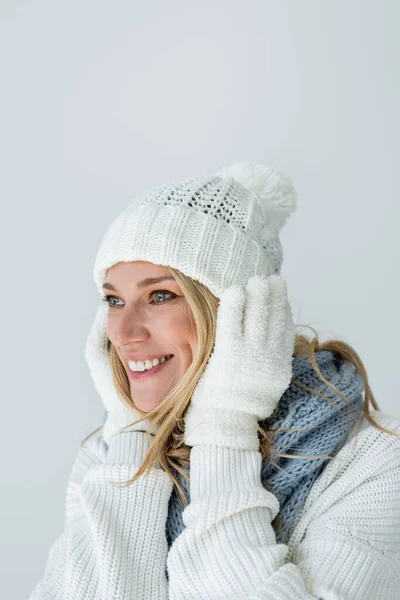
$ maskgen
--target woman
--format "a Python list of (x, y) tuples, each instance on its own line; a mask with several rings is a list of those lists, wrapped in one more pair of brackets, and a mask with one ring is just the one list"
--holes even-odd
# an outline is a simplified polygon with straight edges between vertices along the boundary
[(349, 345), (334, 339), (321, 344), (296, 333), (285, 282), (279, 275), (283, 257), (279, 232), (296, 205), (297, 195), (289, 178), (278, 169), (242, 161), (220, 170), (215, 176), (187, 179), (176, 184), (156, 187), (136, 198), (108, 227), (96, 257), (93, 276), (102, 299), (89, 335), (85, 352), (93, 380), (106, 409), (106, 423), (83, 441), (74, 463), (67, 490), (65, 531), (51, 547), (44, 576), (32, 593), (31, 600), (210, 599), (254, 598), (293, 599), (400, 599), (400, 420), (381, 413), (372, 393), (362, 361)]

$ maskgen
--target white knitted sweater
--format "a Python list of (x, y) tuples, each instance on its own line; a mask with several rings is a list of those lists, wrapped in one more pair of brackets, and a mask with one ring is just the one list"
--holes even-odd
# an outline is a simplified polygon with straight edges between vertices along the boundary
[[(191, 451), (190, 484), (191, 501), (183, 513), (185, 528), (168, 551), (165, 529), (172, 483), (163, 470), (155, 469), (128, 487), (116, 487), (112, 482), (124, 482), (135, 473), (147, 450), (147, 441), (143, 432), (118, 433), (112, 440), (108, 451), (100, 430), (79, 449), (67, 488), (65, 530), (51, 547), (44, 575), (30, 596), (30, 600), (147, 600), (260, 599), (281, 600), (312, 599), (335, 600), (400, 600), (400, 439), (381, 432), (364, 419), (357, 438), (352, 437), (333, 460), (329, 461), (311, 489), (288, 544), (277, 544), (271, 523), (278, 509), (277, 497), (262, 487), (260, 477), (261, 456), (259, 452), (204, 445), (194, 446)], [(383, 426), (400, 433), (400, 419), (373, 410), (372, 416)]]

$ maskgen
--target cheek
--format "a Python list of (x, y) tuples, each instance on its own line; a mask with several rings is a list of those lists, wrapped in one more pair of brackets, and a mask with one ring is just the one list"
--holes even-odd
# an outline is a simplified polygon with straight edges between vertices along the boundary
[(162, 327), (162, 330), (169, 339), (173, 339), (177, 346), (191, 344), (196, 339), (196, 331), (194, 323), (191, 322), (188, 315), (181, 311), (175, 315), (169, 315), (164, 319), (162, 323), (158, 323), (158, 332)]
[(118, 333), (119, 323), (119, 319), (114, 315), (109, 315), (107, 325), (107, 332), (108, 338), (112, 341), (114, 340), (117, 333)]
[(111, 327), (109, 323), (106, 330), (107, 336), (111, 341), (112, 341), (114, 337), (113, 332), (113, 330), (112, 325)]

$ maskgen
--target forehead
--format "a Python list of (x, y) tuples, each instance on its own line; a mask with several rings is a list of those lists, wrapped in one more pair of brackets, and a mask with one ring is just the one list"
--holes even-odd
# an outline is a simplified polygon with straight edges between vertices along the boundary
[(132, 261), (128, 262), (121, 262), (117, 263), (108, 269), (106, 274), (107, 280), (111, 280), (111, 278), (122, 277), (127, 277), (130, 279), (139, 278), (143, 276), (154, 276), (169, 275), (170, 271), (166, 266), (154, 264), (155, 263), (144, 261)]
[(121, 262), (114, 265), (108, 269), (103, 285), (103, 289), (117, 290), (128, 284), (130, 288), (134, 283), (140, 290), (150, 285), (154, 285), (166, 279), (173, 283), (175, 280), (167, 267), (144, 261), (132, 261), (130, 262)]

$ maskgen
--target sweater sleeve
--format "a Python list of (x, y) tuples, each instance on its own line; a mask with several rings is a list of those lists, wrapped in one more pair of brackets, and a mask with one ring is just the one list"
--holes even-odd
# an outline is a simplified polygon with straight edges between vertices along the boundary
[(28, 600), (124, 600), (133, 598), (166, 600), (168, 596), (168, 583), (166, 575), (166, 561), (168, 550), (165, 528), (172, 485), (170, 478), (163, 470), (155, 468), (128, 486), (121, 485), (134, 475), (141, 464), (150, 443), (145, 433), (134, 431), (114, 435), (107, 452), (101, 449), (99, 435), (89, 448), (81, 447), (74, 461), (71, 476), (68, 482), (65, 504), (65, 528), (63, 533), (51, 546), (43, 577), (32, 592)]
[[(232, 449), (203, 444), (192, 447), (190, 461), (190, 503), (185, 509), (182, 516), (186, 527), (173, 544), (167, 558), (170, 600), (210, 600), (240, 598), (278, 600), (400, 600), (400, 440), (370, 427), (368, 433), (361, 434), (358, 449), (342, 449), (339, 460), (331, 461), (316, 483), (315, 493), (307, 501), (306, 515), (300, 523), (309, 522), (309, 528), (300, 535), (299, 544), (289, 552), (289, 545), (277, 544), (271, 522), (279, 510), (278, 498), (262, 486), (260, 477), (261, 455), (258, 451)], [(350, 458), (341, 461), (347, 451)]]

